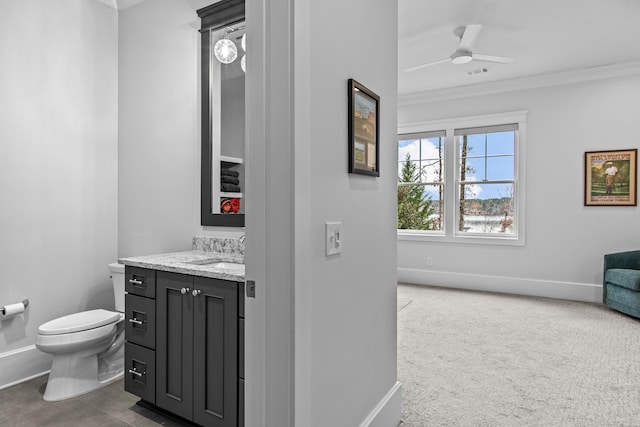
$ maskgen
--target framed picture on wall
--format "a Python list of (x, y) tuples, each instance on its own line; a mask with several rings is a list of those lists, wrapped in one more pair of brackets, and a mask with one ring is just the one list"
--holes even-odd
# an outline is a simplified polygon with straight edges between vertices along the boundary
[(379, 121), (380, 97), (373, 92), (353, 79), (348, 79), (348, 139), (349, 161), (348, 172), (352, 173), (379, 177)]
[(585, 206), (637, 206), (637, 149), (629, 149), (627, 150), (601, 151), (585, 152)]

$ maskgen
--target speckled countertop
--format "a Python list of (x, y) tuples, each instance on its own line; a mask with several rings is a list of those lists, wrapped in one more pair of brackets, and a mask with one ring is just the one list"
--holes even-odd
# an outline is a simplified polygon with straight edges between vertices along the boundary
[(233, 281), (244, 281), (244, 264), (240, 267), (236, 264), (242, 264), (244, 259), (244, 245), (237, 239), (205, 237), (194, 237), (193, 242), (193, 250), (141, 256), (119, 258), (119, 262), (125, 265), (151, 269)]

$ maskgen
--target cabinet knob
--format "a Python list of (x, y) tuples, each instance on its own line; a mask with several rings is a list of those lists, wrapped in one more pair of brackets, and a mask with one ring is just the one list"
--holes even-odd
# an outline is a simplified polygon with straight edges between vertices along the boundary
[(193, 289), (192, 294), (194, 297), (197, 296), (201, 294), (201, 290), (194, 290)]
[(189, 292), (190, 290), (189, 288), (183, 287), (180, 292), (182, 293), (180, 294), (184, 294), (183, 295)]

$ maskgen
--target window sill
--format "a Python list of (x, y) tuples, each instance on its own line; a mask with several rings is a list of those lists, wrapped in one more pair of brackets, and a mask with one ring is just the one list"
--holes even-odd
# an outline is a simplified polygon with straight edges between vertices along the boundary
[(397, 235), (398, 241), (410, 241), (442, 243), (465, 244), (497, 245), (506, 246), (525, 246), (525, 242), (523, 237), (511, 236), (495, 236), (490, 237), (481, 235), (455, 236), (447, 236), (443, 234), (429, 233), (421, 231), (409, 230), (397, 230)]

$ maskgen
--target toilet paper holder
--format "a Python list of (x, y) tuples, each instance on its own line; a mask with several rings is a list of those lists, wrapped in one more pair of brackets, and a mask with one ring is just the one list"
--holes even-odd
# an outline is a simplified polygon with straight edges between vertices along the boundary
[[(26, 309), (29, 304), (29, 300), (27, 299), (22, 299), (24, 300), (20, 301), (23, 305), (25, 309)], [(0, 309), (0, 315), (4, 316), (6, 314), (5, 311), (5, 306), (1, 306)]]

